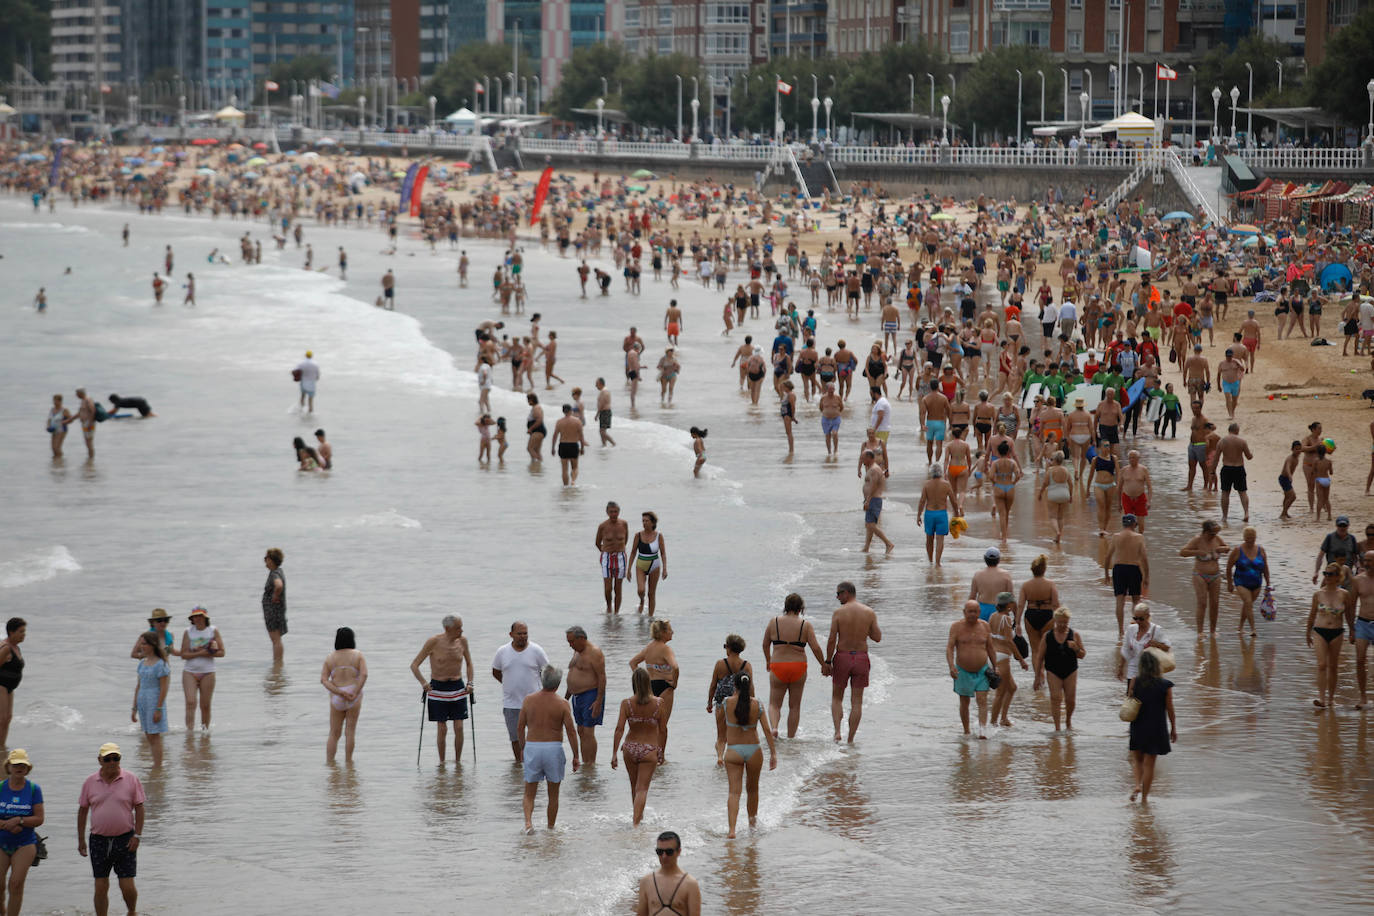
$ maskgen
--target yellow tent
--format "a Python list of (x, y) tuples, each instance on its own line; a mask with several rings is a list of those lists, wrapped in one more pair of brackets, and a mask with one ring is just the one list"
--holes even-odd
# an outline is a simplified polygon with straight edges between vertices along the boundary
[(227, 106), (216, 112), (214, 117), (218, 120), (243, 120), (246, 116), (244, 112), (232, 106)]
[(1101, 125), (1100, 130), (1104, 133), (1115, 132), (1119, 140), (1128, 141), (1137, 141), (1156, 140), (1158, 135), (1156, 123), (1152, 120), (1134, 112), (1129, 112)]

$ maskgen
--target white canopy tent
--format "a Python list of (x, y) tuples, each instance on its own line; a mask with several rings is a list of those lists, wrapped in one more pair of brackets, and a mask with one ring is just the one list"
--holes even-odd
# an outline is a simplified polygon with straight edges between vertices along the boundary
[(1156, 122), (1135, 112), (1127, 112), (1118, 117), (1100, 125), (1100, 132), (1105, 133), (1116, 133), (1119, 140), (1146, 140), (1157, 139), (1158, 133)]

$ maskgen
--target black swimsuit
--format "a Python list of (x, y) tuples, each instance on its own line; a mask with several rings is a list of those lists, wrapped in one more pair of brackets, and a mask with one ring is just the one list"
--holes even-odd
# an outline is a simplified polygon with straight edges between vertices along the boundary
[(1035, 604), (1028, 603), (1024, 613), (1024, 619), (1032, 628), (1038, 631), (1043, 629), (1049, 623), (1053, 616), (1053, 608), (1045, 607), (1036, 602)]
[(17, 649), (12, 646), (10, 659), (0, 666), (0, 686), (12, 693), (16, 690), (22, 679), (25, 662)]
[(1043, 663), (1045, 669), (1062, 680), (1078, 670), (1078, 658), (1075, 650), (1069, 647), (1068, 642), (1074, 638), (1074, 631), (1069, 628), (1064, 642), (1060, 642), (1052, 630), (1044, 636)]

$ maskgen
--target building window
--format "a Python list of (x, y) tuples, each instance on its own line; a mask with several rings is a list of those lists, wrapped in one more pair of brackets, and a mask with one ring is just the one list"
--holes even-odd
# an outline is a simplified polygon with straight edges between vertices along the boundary
[(705, 37), (705, 53), (709, 55), (724, 55), (739, 56), (748, 54), (748, 34), (741, 33), (708, 33)]
[(705, 24), (710, 25), (740, 24), (745, 25), (750, 23), (749, 8), (748, 3), (713, 3), (707, 6)]
[(1081, 10), (1083, 7), (1083, 0), (1070, 0), (1069, 4), (1069, 8), (1072, 9)]
[(624, 27), (627, 29), (639, 29), (641, 25), (641, 8), (637, 6), (632, 7), (626, 7), (625, 12)]
[(1082, 51), (1083, 45), (1083, 34), (1081, 30), (1067, 30), (1066, 49), (1069, 52), (1078, 53)]
[(1069, 70), (1069, 88), (1070, 92), (1076, 94), (1082, 91), (1084, 87), (1084, 81), (1083, 70)]
[(657, 24), (659, 28), (671, 28), (673, 25), (673, 9), (670, 3), (663, 3), (657, 6)]
[(1121, 0), (1109, 0), (1108, 9), (1119, 10), (1121, 6)]
[(950, 54), (969, 54), (970, 43), (969, 22), (955, 22), (950, 24), (949, 41)]
[(673, 40), (672, 36), (659, 36), (657, 40), (657, 53), (660, 55), (669, 55), (673, 53)]
[(1113, 52), (1119, 51), (1120, 47), (1120, 32), (1117, 30), (1107, 30), (1106, 35), (1106, 51)]
[(1146, 48), (1147, 53), (1162, 53), (1162, 31), (1147, 31)]

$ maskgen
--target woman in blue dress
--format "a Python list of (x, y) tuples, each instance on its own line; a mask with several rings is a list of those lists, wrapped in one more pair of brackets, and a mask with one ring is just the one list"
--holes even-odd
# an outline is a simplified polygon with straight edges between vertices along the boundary
[[(19, 914), (22, 910), (24, 886), (29, 868), (35, 863), (38, 840), (35, 829), (44, 823), (44, 803), (41, 788), (27, 778), (33, 767), (25, 750), (15, 748), (9, 754), (5, 764), (6, 780), (0, 788), (0, 911), (7, 902), (8, 908), (5, 912)], [(4, 901), (3, 892), (9, 889), (9, 901)]]
[(1131, 695), (1141, 703), (1137, 717), (1130, 723), (1129, 749), (1131, 756), (1134, 782), (1131, 800), (1147, 801), (1153, 780), (1157, 756), (1170, 754), (1172, 742), (1177, 742), (1176, 720), (1172, 696), (1173, 683), (1162, 676), (1157, 655), (1151, 651), (1143, 651), (1140, 656), (1137, 675), (1131, 685)]
[(137, 669), (138, 678), (131, 715), (131, 721), (139, 722), (149, 742), (155, 768), (161, 766), (163, 757), (162, 734), (168, 730), (166, 705), (171, 670), (167, 660), (167, 649), (155, 633), (148, 631), (140, 637), (144, 644), (144, 650)]

